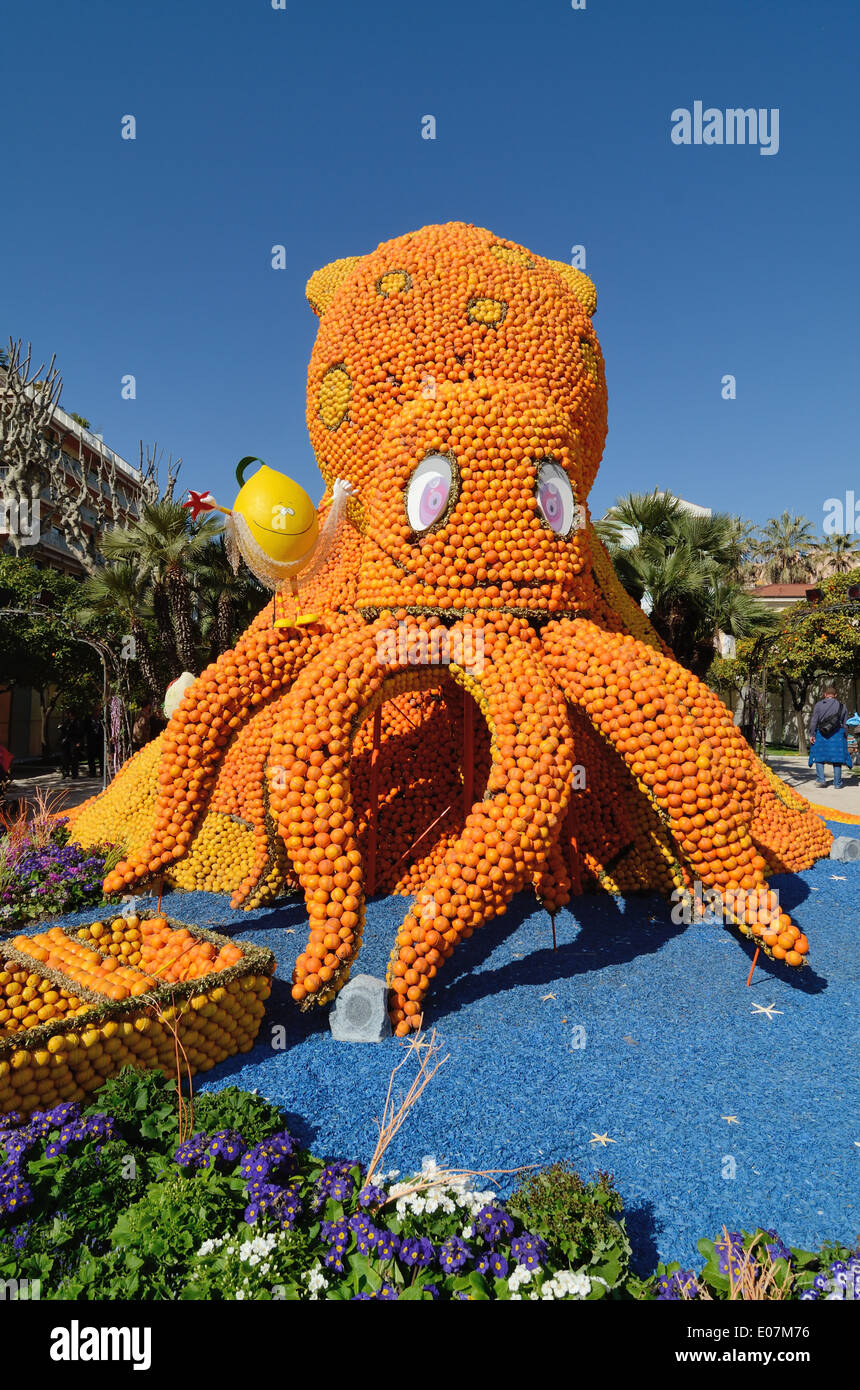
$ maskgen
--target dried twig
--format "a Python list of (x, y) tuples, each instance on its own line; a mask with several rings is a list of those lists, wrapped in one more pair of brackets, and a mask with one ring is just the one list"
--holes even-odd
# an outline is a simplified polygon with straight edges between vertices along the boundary
[[(406, 1054), (401, 1062), (394, 1067), (390, 1075), (382, 1119), (376, 1121), (379, 1137), (364, 1180), (369, 1186), (386, 1150), (404, 1123), (410, 1111), (429, 1082), (436, 1073), (449, 1059), (449, 1054), (439, 1060), (434, 1030), (426, 1041), (420, 1032), (413, 1036), (406, 1045)], [(392, 1094), (396, 1075), (414, 1055), (418, 1065), (418, 1071), (405, 1097), (396, 1105)]]
[[(785, 1273), (776, 1269), (776, 1264), (766, 1250), (763, 1256), (756, 1257), (752, 1249), (744, 1251), (728, 1260), (729, 1301), (783, 1301), (791, 1298), (794, 1281), (794, 1276), (790, 1269)], [(681, 1299), (688, 1301), (700, 1300), (713, 1302), (713, 1295), (701, 1279), (680, 1286)], [(726, 1252), (732, 1248), (728, 1230), (724, 1225), (723, 1234)]]
[(496, 1175), (514, 1175), (528, 1171), (540, 1165), (531, 1164), (509, 1169), (476, 1170), (468, 1169), (438, 1169), (433, 1175), (416, 1175), (392, 1186), (389, 1190), (385, 1205), (406, 1196), (440, 1187), (464, 1185), (464, 1180), (480, 1178), (493, 1182)]
[[(186, 1010), (178, 1013), (172, 1004), (173, 1018), (169, 1018), (163, 1006), (157, 1009), (156, 1016), (173, 1036), (176, 1078), (178, 1125), (178, 1135), (180, 1145), (193, 1135), (193, 1078), (190, 1062), (179, 1037), (179, 1024)], [(183, 1091), (182, 1062), (184, 1062), (188, 1083), (188, 1100), (186, 1101)]]

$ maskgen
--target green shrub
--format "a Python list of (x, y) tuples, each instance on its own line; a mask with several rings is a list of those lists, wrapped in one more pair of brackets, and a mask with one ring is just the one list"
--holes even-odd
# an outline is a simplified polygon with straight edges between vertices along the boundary
[(616, 1219), (624, 1206), (609, 1174), (601, 1172), (592, 1180), (584, 1180), (568, 1162), (558, 1162), (527, 1176), (516, 1189), (507, 1204), (509, 1212), (528, 1229), (546, 1241), (551, 1262), (565, 1264), (606, 1282), (610, 1289), (623, 1282), (628, 1272), (631, 1247), (623, 1219)]

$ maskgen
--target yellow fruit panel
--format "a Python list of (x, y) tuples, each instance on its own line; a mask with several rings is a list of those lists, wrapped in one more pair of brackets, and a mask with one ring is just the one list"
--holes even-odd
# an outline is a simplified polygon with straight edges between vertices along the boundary
[[(49, 1108), (64, 1101), (82, 1100), (125, 1065), (159, 1069), (169, 1077), (205, 1072), (232, 1055), (251, 1051), (263, 1019), (275, 962), (271, 952), (250, 943), (236, 942), (202, 928), (167, 919), (172, 929), (187, 931), (198, 942), (210, 942), (218, 951), (235, 944), (242, 958), (235, 964), (198, 978), (160, 984), (148, 993), (118, 1001), (109, 1000), (64, 976), (62, 971), (29, 958), (7, 943), (0, 946), (0, 1104), (0, 1114)], [(30, 1008), (39, 999), (48, 996), (52, 1014)], [(9, 1007), (26, 989), (29, 998)], [(67, 928), (70, 939), (81, 928)], [(15, 1015), (24, 1006), (28, 1013)]]

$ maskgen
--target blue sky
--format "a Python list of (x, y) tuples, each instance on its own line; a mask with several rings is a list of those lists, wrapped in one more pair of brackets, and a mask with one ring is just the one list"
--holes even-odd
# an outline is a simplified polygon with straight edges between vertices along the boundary
[[(251, 452), (297, 477), (315, 497), (322, 491), (303, 420), (305, 374), (316, 322), (302, 291), (312, 269), (433, 221), (469, 220), (560, 260), (581, 243), (600, 298), (595, 322), (608, 367), (610, 433), (591, 508), (598, 515), (622, 492), (659, 486), (760, 522), (788, 507), (821, 524), (825, 499), (859, 487), (857, 100), (858, 9), (848, 1), (698, 4), (685, 0), (592, 0), (579, 12), (566, 0), (436, 0), (430, 5), (286, 2), (284, 11), (265, 0), (174, 0), (134, 5), (92, 0), (82, 7), (45, 1), (6, 12), (0, 65), (6, 122), (0, 249), (0, 335), (31, 339), (39, 357), (56, 352), (66, 382), (62, 404), (87, 416), (116, 450), (134, 461), (139, 437), (184, 457), (181, 482), (233, 501), (235, 461)], [(765, 157), (754, 147), (673, 145), (671, 113), (698, 100), (711, 107), (779, 108), (779, 152)], [(419, 138), (425, 114), (437, 117), (436, 141)], [(121, 399), (121, 377), (136, 376), (137, 400)], [(286, 270), (271, 269), (272, 245), (286, 245)], [(136, 141), (119, 138), (125, 114), (137, 118)], [(721, 399), (722, 375), (736, 376), (737, 399)]]

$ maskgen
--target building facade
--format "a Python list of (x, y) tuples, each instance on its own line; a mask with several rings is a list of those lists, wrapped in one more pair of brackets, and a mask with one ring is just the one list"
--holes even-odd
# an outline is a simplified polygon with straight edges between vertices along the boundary
[[(18, 553), (41, 566), (84, 579), (93, 565), (86, 552), (92, 552), (98, 532), (130, 524), (139, 517), (141, 506), (149, 495), (149, 486), (141, 471), (103, 443), (103, 439), (57, 405), (53, 407), (44, 435), (49, 446), (50, 464), (39, 468), (39, 512), (32, 543), (18, 547)], [(3, 692), (4, 678), (0, 670), (0, 742), (18, 758), (40, 755), (42, 743), (42, 716), (38, 692), (22, 686)], [(14, 553), (10, 536), (11, 514), (8, 506), (0, 507), (0, 554)], [(0, 501), (7, 499), (4, 487), (9, 470), (0, 454)], [(48, 725), (49, 746), (56, 747), (56, 717)], [(0, 367), (0, 391), (6, 377)], [(28, 515), (28, 527), (32, 527), (33, 517)]]

